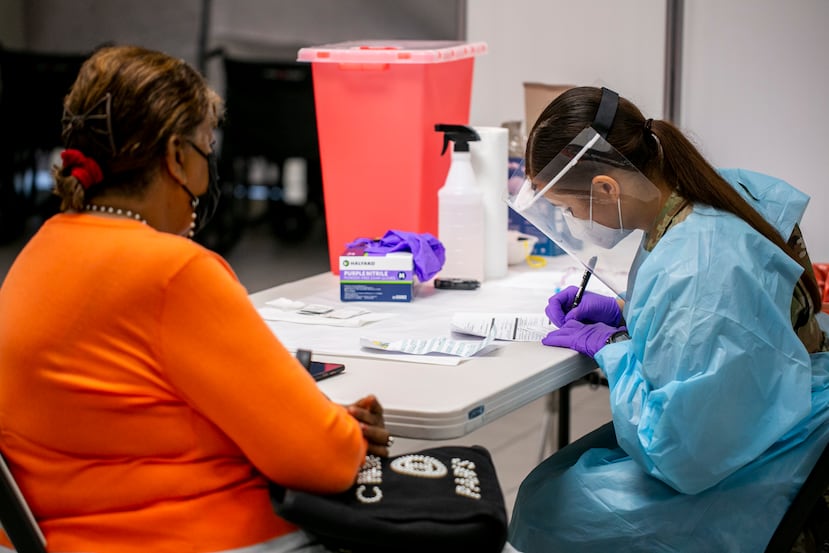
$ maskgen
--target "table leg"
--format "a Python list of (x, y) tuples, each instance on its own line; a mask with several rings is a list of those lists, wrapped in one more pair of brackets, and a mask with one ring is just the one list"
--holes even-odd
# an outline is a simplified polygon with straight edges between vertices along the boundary
[(558, 390), (559, 397), (558, 412), (558, 448), (559, 450), (569, 443), (570, 425), (570, 392), (571, 384), (566, 384)]
[[(548, 446), (552, 448), (557, 442), (557, 428), (558, 406), (558, 389), (547, 394), (545, 405), (545, 409), (542, 422), (541, 442), (538, 461), (541, 462), (546, 458), (546, 453)], [(552, 431), (556, 429), (555, 433)]]

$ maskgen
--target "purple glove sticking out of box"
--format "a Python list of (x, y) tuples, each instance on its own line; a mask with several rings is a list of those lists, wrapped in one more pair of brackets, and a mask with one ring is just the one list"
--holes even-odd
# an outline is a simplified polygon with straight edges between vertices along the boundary
[(369, 255), (381, 255), (393, 252), (412, 252), (414, 271), (419, 281), (424, 282), (428, 281), (441, 270), (445, 262), (445, 249), (442, 243), (429, 233), (418, 233), (396, 230), (389, 230), (381, 239), (377, 240), (366, 238), (360, 238), (346, 245), (347, 248), (354, 248), (364, 246), (364, 252)]

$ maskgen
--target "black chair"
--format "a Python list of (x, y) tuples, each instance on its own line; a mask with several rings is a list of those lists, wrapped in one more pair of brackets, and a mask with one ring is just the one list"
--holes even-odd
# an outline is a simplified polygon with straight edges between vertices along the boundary
[(815, 548), (816, 552), (829, 552), (829, 510), (824, 499), (824, 495), (829, 487), (829, 446), (828, 444), (782, 519), (766, 548), (766, 553), (789, 553), (801, 532), (810, 530), (816, 541)]
[[(51, 194), (39, 199), (34, 181), (41, 160), (45, 159), (52, 150), (61, 146), (61, 121), (63, 101), (87, 55), (40, 53), (5, 49), (0, 46), (0, 145), (0, 243), (12, 241), (23, 234), (27, 217), (35, 214), (47, 217), (57, 211), (58, 205)], [(24, 182), (23, 176), (30, 171), (31, 182)]]
[(0, 454), (0, 523), (18, 553), (46, 553), (46, 541), (36, 522), (7, 465), (4, 458)]

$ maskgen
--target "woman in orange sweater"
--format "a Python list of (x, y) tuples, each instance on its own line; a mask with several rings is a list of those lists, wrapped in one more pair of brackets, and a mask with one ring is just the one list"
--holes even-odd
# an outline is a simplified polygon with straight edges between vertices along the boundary
[(0, 290), (0, 448), (46, 536), (49, 551), (139, 552), (292, 551), (317, 549), (308, 536), (274, 514), (269, 501), (268, 480), (287, 487), (318, 492), (339, 492), (351, 486), (367, 452), (387, 456), (388, 433), (383, 427), (382, 408), (372, 395), (347, 408), (331, 403), (260, 318), (226, 261), (186, 237), (208, 216), (216, 189), (213, 132), (222, 114), (221, 101), (192, 67), (164, 54), (134, 47), (100, 49), (86, 62), (65, 101), (63, 166), (55, 169), (56, 192), (62, 199), (62, 212), (46, 222), (19, 255)]

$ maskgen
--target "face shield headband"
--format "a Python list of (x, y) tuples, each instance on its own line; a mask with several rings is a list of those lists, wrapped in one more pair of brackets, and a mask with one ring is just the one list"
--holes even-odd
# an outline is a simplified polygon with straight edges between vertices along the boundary
[(525, 179), (520, 186), (508, 191), (507, 204), (586, 268), (591, 268), (595, 276), (617, 294), (623, 296), (627, 286), (627, 274), (647, 226), (638, 220), (638, 214), (650, 211), (660, 197), (658, 189), (605, 139), (616, 113), (619, 95), (605, 88), (594, 124), (582, 131), (534, 177)]

